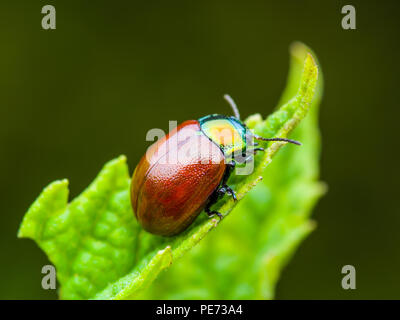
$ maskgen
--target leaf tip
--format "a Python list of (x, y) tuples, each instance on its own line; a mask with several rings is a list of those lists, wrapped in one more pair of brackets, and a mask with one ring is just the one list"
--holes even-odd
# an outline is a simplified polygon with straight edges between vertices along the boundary
[(261, 114), (257, 113), (256, 114), (250, 115), (245, 121), (246, 124), (249, 128), (253, 129), (255, 126), (263, 121)]
[(289, 47), (289, 51), (290, 55), (297, 58), (298, 60), (303, 61), (304, 61), (306, 54), (309, 50), (307, 46), (303, 43), (299, 41), (294, 41)]
[(117, 159), (118, 162), (126, 162), (127, 161), (127, 157), (124, 155), (120, 155)]
[(47, 216), (52, 214), (55, 211), (66, 207), (67, 206), (69, 190), (68, 188), (69, 182), (66, 178), (61, 180), (57, 180), (51, 183), (46, 187), (28, 210), (24, 217), (17, 234), (18, 239), (28, 237), (34, 239), (38, 238), (43, 228), (43, 222)]
[(318, 66), (315, 58), (313, 54), (311, 49), (303, 43), (299, 41), (295, 41), (290, 45), (289, 50), (291, 56), (295, 59), (302, 62), (304, 61), (304, 64), (305, 70), (309, 70), (318, 75)]
[(111, 160), (104, 165), (104, 168), (117, 167), (126, 163), (127, 159), (128, 158), (124, 155), (121, 155), (116, 158)]

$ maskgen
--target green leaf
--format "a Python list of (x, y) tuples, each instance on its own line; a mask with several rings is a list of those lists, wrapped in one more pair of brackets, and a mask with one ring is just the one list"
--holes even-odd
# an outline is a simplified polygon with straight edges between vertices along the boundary
[[(177, 285), (169, 293), (179, 295), (183, 292), (190, 294), (189, 286), (201, 283), (196, 290), (202, 294), (193, 293), (190, 297), (206, 296), (205, 292), (209, 289), (209, 282), (201, 277), (204, 267), (197, 273), (197, 265), (186, 261), (197, 258), (195, 254), (177, 264), (177, 260), (190, 250), (213, 229), (219, 225), (219, 219), (210, 219), (203, 213), (188, 230), (172, 238), (154, 236), (143, 231), (134, 218), (129, 199), (129, 175), (124, 156), (107, 163), (95, 180), (83, 193), (68, 204), (68, 184), (66, 180), (54, 182), (46, 188), (29, 209), (22, 222), (18, 236), (33, 238), (46, 253), (56, 267), (58, 280), (61, 286), (60, 297), (64, 299), (126, 299), (147, 296), (156, 297), (154, 286), (148, 287), (158, 275), (172, 264), (177, 265), (169, 271), (173, 272), (182, 264), (186, 275), (191, 273), (193, 282), (184, 284), (177, 274), (169, 280)], [(284, 210), (284, 215), (268, 213), (258, 199), (267, 199), (283, 181), (276, 182), (274, 178), (269, 190), (264, 182), (254, 191), (260, 193), (256, 201), (251, 200), (255, 193), (249, 193), (250, 201), (242, 200), (233, 217), (242, 217), (244, 213), (248, 219), (243, 222), (243, 228), (234, 228), (237, 235), (249, 242), (257, 241), (257, 248), (264, 247), (261, 255), (253, 255), (252, 251), (237, 254), (240, 246), (247, 247), (234, 239), (224, 239), (224, 243), (203, 241), (207, 244), (194, 249), (205, 250), (208, 256), (202, 258), (199, 267), (206, 263), (210, 269), (226, 270), (226, 261), (218, 259), (218, 255), (227, 256), (232, 260), (241, 261), (247, 257), (255, 260), (246, 260), (256, 272), (249, 273), (248, 278), (272, 278), (265, 283), (272, 285), (280, 268), (271, 268), (274, 264), (280, 266), (298, 241), (311, 229), (311, 224), (299, 218), (295, 222), (283, 219), (292, 208), (301, 207), (295, 214), (305, 216), (303, 202), (312, 203), (304, 201), (295, 195), (291, 195), (290, 201), (286, 201), (284, 191), (280, 191), (275, 203), (276, 210)], [(307, 54), (301, 62), (303, 66), (300, 78), (295, 79), (300, 86), (292, 98), (264, 121), (258, 116), (249, 117), (247, 123), (256, 133), (268, 137), (286, 137), (307, 114), (317, 83), (318, 68), (311, 54)], [(270, 143), (265, 153), (256, 157), (254, 171), (251, 175), (234, 177), (230, 180), (240, 199), (263, 179), (264, 170), (284, 143)], [(268, 284), (257, 288), (250, 282), (232, 273), (230, 277), (221, 278), (225, 285), (235, 291), (218, 295), (224, 297), (258, 297), (260, 292), (270, 292)], [(274, 237), (256, 239), (254, 234), (248, 234), (247, 224), (256, 224), (252, 230), (261, 229), (272, 223), (278, 231)], [(226, 196), (216, 205), (226, 217), (236, 204)], [(230, 219), (223, 219), (224, 223), (211, 236), (229, 235)], [(288, 146), (283, 149), (295, 155), (302, 149), (295, 146)], [(294, 171), (281, 160), (284, 171)], [(302, 189), (304, 180), (296, 183)], [(156, 286), (163, 286), (163, 281), (157, 281)], [(263, 265), (270, 269), (266, 274), (260, 270), (266, 270)], [(236, 279), (237, 287), (231, 280)], [(261, 225), (256, 218), (262, 219)], [(221, 288), (215, 285), (210, 288)], [(286, 231), (280, 235), (281, 229)]]
[[(300, 148), (289, 145), (281, 150), (267, 169), (263, 173), (263, 180), (238, 204), (230, 218), (220, 225), (217, 232), (212, 233), (187, 255), (175, 264), (154, 283), (152, 287), (139, 297), (147, 299), (269, 299), (274, 297), (275, 287), (283, 268), (304, 238), (315, 228), (315, 224), (308, 219), (312, 209), (318, 199), (325, 192), (325, 186), (318, 181), (320, 141), (318, 126), (318, 108), (322, 93), (322, 75), (319, 71), (319, 77), (310, 113), (293, 133), (293, 138), (300, 140), (304, 144)], [(278, 106), (290, 102), (297, 91), (303, 72), (304, 60), (310, 50), (300, 42), (291, 46), (291, 63), (287, 86)], [(247, 125), (253, 128), (259, 125), (261, 117), (256, 115), (247, 119)]]
[(56, 266), (58, 279), (61, 285), (60, 297), (68, 299), (87, 299), (92, 297), (112, 281), (116, 281), (131, 270), (135, 264), (135, 253), (139, 228), (132, 216), (130, 207), (128, 190), (129, 186), (129, 178), (128, 169), (125, 163), (125, 157), (121, 157), (108, 163), (95, 180), (81, 195), (68, 204), (68, 184), (66, 180), (53, 182), (42, 193), (28, 211), (24, 218), (19, 231), (18, 237), (28, 237), (34, 239), (46, 253), (51, 261)]

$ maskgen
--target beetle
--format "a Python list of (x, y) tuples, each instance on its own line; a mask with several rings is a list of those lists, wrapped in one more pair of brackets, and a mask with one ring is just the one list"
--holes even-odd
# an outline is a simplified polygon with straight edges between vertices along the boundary
[(132, 177), (130, 191), (132, 207), (137, 220), (146, 231), (160, 236), (173, 236), (185, 230), (203, 210), (210, 216), (216, 215), (222, 220), (222, 214), (217, 211), (211, 210), (211, 206), (217, 202), (223, 195), (227, 194), (237, 201), (235, 191), (227, 185), (227, 181), (237, 164), (244, 164), (252, 160), (255, 153), (259, 151), (265, 151), (253, 140), (274, 141), (283, 141), (300, 145), (299, 141), (283, 138), (265, 138), (252, 133), (240, 119), (238, 108), (230, 96), (223, 96), (229, 102), (235, 116), (227, 116), (216, 114), (208, 115), (196, 120), (187, 120), (150, 146), (136, 167)]

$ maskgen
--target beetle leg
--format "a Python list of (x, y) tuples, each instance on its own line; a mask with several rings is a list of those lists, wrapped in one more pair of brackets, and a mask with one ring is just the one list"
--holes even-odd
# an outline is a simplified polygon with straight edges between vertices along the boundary
[(217, 195), (218, 193), (218, 199), (220, 195), (221, 196), (222, 196), (226, 194), (227, 193), (227, 189), (226, 189), (225, 185), (218, 187), (216, 191)]
[(235, 191), (230, 187), (226, 184), (223, 184), (218, 190), (217, 188), (217, 192), (222, 196), (225, 194), (227, 194), (231, 195), (235, 202), (237, 199)]
[(220, 219), (221, 220), (223, 219), (223, 215), (219, 212), (217, 211), (213, 211), (209, 209), (211, 208), (207, 207), (206, 206), (205, 210), (209, 217), (214, 216), (212, 215), (217, 215)]
[(205, 211), (208, 215), (210, 217), (214, 215), (216, 215), (221, 219), (223, 218), (222, 214), (217, 211), (215, 211), (211, 210), (211, 206), (216, 203), (221, 195), (218, 191), (219, 189), (218, 187), (211, 195), (206, 205), (205, 210)]
[(205, 212), (207, 213), (209, 217), (215, 215), (217, 215), (222, 220), (223, 216), (220, 212), (213, 210), (210, 209), (212, 205), (216, 203), (220, 197), (221, 197), (226, 194), (227, 194), (231, 195), (235, 202), (236, 201), (237, 201), (236, 195), (234, 190), (227, 185), (226, 183), (230, 175), (234, 169), (236, 164), (234, 161), (233, 161), (226, 164), (226, 169), (221, 182), (220, 186), (214, 191), (210, 197), (208, 202), (205, 208)]
[(255, 148), (253, 149), (254, 153), (255, 155), (257, 151), (262, 151), (263, 152), (266, 150), (264, 148), (258, 147), (259, 148)]
[(264, 152), (265, 150), (265, 149), (261, 147), (257, 147), (257, 148), (252, 149), (248, 151), (246, 155), (248, 156), (244, 159), (243, 163), (250, 161), (257, 152), (260, 151)]
[(218, 193), (222, 196), (227, 193), (227, 194), (231, 195), (235, 202), (236, 201), (237, 201), (236, 195), (234, 190), (230, 187), (226, 183), (230, 175), (234, 169), (236, 164), (233, 160), (232, 162), (228, 163), (227, 166), (227, 167), (222, 180), (221, 185), (217, 190)]
[(225, 190), (226, 188), (226, 193), (227, 193), (232, 196), (233, 200), (236, 201), (237, 201), (236, 193), (235, 192), (232, 188), (227, 185), (224, 185)]
[(224, 196), (223, 195), (227, 194), (231, 195), (235, 202), (237, 199), (235, 191), (230, 187), (226, 184), (222, 184), (215, 192), (216, 192), (218, 196), (217, 199), (220, 197)]
[(230, 175), (233, 171), (235, 167), (236, 163), (233, 161), (230, 162), (226, 164), (226, 167), (227, 165), (226, 170), (223, 177), (223, 181), (225, 184), (228, 179)]
[(226, 164), (226, 169), (221, 182), (222, 187), (226, 186), (226, 183), (229, 177), (233, 171), (235, 167), (236, 163), (233, 161)]

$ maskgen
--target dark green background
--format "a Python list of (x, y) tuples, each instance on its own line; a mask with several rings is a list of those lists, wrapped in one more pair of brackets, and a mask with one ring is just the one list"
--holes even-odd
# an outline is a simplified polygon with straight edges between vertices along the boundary
[[(0, 298), (56, 298), (56, 292), (41, 289), (41, 267), (49, 262), (32, 240), (17, 240), (16, 235), (19, 224), (26, 210), (45, 185), (56, 179), (69, 178), (72, 197), (80, 193), (92, 180), (105, 162), (121, 154), (126, 154), (132, 170), (148, 145), (144, 136), (150, 128), (168, 128), (168, 120), (183, 121), (216, 112), (222, 113), (230, 111), (221, 96), (229, 92), (239, 104), (243, 117), (258, 112), (267, 115), (272, 111), (284, 86), (288, 68), (288, 45), (295, 40), (301, 40), (315, 50), (323, 69), (325, 78), (325, 93), (321, 108), (321, 127), (323, 138), (321, 177), (329, 186), (329, 193), (318, 203), (313, 216), (318, 224), (317, 230), (304, 242), (283, 274), (277, 290), (277, 298), (341, 298), (400, 298), (400, 245), (398, 198), (398, 164), (396, 147), (399, 117), (399, 7), (395, 1), (156, 1), (1, 1), (0, 8)], [(341, 6), (352, 3), (357, 9), (357, 31), (341, 29)], [(57, 30), (46, 31), (41, 28), (41, 7), (52, 3), (57, 9)], [(344, 291), (341, 287), (341, 266), (353, 264), (357, 271), (357, 290)]]

